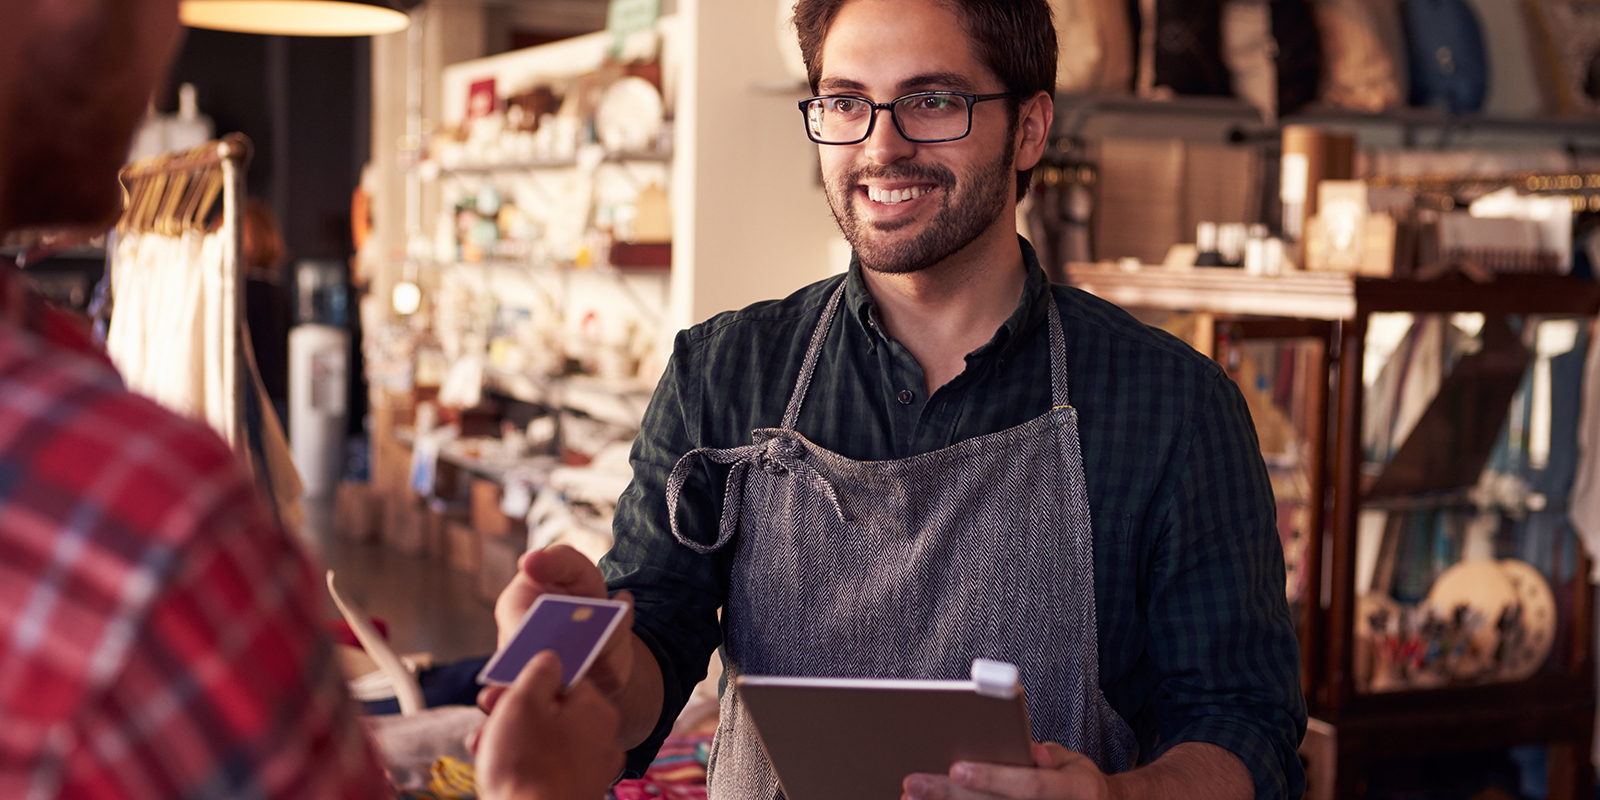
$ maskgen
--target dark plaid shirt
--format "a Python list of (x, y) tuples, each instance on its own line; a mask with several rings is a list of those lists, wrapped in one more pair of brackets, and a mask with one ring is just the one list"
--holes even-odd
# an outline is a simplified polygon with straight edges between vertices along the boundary
[[(643, 771), (723, 638), (717, 615), (727, 595), (733, 544), (710, 556), (698, 555), (672, 538), (665, 506), (667, 476), (683, 453), (698, 447), (728, 448), (751, 443), (751, 430), (779, 425), (816, 322), (839, 280), (848, 282), (840, 317), (830, 329), (796, 428), (816, 444), (856, 460), (902, 459), (1011, 427), (1045, 413), (1052, 403), (1046, 312), (1061, 310), (1073, 404), (1077, 408), (1093, 528), (1100, 681), (1109, 702), (1131, 724), (1146, 762), (1180, 741), (1212, 742), (1238, 755), (1253, 773), (1258, 798), (1299, 797), (1305, 781), (1295, 750), (1305, 727), (1305, 710), (1298, 680), (1298, 649), (1286, 604), (1284, 563), (1275, 528), (1275, 506), (1250, 416), (1237, 388), (1219, 367), (1176, 339), (1140, 323), (1121, 309), (1078, 290), (1049, 285), (1030, 246), (1022, 242), (1028, 277), (1017, 308), (988, 343), (966, 356), (966, 370), (928, 398), (920, 365), (902, 345), (884, 335), (856, 263), (845, 276), (820, 281), (788, 297), (723, 314), (681, 333), (633, 450), (634, 481), (622, 496), (615, 519), (616, 546), (601, 564), (612, 590), (631, 590), (636, 600), (636, 631), (653, 651), (663, 671), (665, 699), (661, 722), (652, 738), (630, 755), (630, 771)], [(680, 530), (701, 543), (716, 540), (725, 472), (704, 468), (685, 488), (679, 507)]]

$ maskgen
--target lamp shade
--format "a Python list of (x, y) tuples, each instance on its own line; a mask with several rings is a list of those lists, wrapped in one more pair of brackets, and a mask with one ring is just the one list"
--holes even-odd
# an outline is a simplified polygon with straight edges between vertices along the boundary
[(180, 19), (186, 26), (236, 32), (275, 35), (321, 36), (362, 36), (390, 33), (406, 29), (410, 17), (381, 0), (181, 0)]

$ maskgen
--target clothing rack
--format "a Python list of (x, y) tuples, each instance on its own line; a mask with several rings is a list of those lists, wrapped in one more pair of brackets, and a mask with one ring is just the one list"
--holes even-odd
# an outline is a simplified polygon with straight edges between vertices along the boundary
[[(247, 398), (255, 389), (241, 334), (245, 299), (241, 246), (246, 171), (253, 149), (248, 138), (237, 132), (189, 150), (143, 159), (124, 167), (119, 175), (124, 195), (123, 213), (115, 229), (116, 237), (149, 233), (178, 236), (188, 232), (220, 232), (226, 246), (221, 309), (222, 386), (232, 387), (229, 409), (218, 433), (241, 455), (248, 454)], [(112, 286), (114, 296), (119, 287)]]

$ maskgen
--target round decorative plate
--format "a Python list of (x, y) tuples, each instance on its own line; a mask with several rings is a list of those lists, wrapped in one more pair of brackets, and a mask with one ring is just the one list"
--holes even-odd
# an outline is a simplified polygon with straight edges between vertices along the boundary
[(597, 136), (608, 152), (649, 150), (662, 129), (664, 104), (661, 95), (650, 81), (636, 76), (629, 76), (618, 80), (605, 90), (596, 112), (595, 122)]
[(1474, 680), (1483, 678), (1496, 665), (1495, 652), (1501, 636), (1496, 624), (1505, 608), (1517, 601), (1516, 589), (1494, 559), (1477, 559), (1454, 564), (1438, 576), (1427, 598), (1447, 620), (1459, 606), (1465, 606), (1482, 616), (1483, 622), (1471, 636), (1471, 646), (1453, 666), (1452, 677), (1456, 680)]
[(1544, 576), (1534, 567), (1526, 562), (1514, 559), (1506, 559), (1498, 562), (1499, 568), (1514, 588), (1520, 608), (1520, 626), (1512, 631), (1504, 643), (1505, 649), (1501, 662), (1500, 677), (1507, 682), (1529, 678), (1542, 667), (1552, 648), (1556, 624), (1556, 614), (1554, 596)]

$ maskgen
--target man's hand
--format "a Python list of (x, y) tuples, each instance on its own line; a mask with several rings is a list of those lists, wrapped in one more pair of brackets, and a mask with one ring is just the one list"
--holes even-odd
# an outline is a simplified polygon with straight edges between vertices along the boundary
[(1090, 759), (1054, 743), (1036, 744), (1032, 746), (1036, 766), (1031, 768), (967, 762), (958, 762), (952, 766), (948, 776), (920, 774), (908, 776), (903, 783), (904, 798), (911, 800), (993, 800), (998, 797), (1025, 800), (1109, 800), (1113, 797), (1106, 777)]
[(1089, 759), (1054, 743), (1032, 745), (1037, 768), (1016, 767), (960, 762), (953, 765), (948, 776), (918, 774), (907, 777), (903, 783), (904, 797), (914, 800), (992, 800), (997, 797), (1024, 800), (1133, 800), (1137, 798), (1188, 798), (1192, 800), (1249, 800), (1256, 795), (1250, 772), (1235, 754), (1219, 746), (1201, 742), (1186, 742), (1176, 745), (1147, 766), (1108, 777)]
[[(519, 559), (519, 572), (497, 598), (495, 609), (499, 646), (503, 646), (514, 633), (523, 616), (540, 595), (559, 594), (603, 599), (607, 597), (606, 585), (598, 569), (588, 558), (569, 546), (556, 545), (545, 549), (526, 553)], [(614, 599), (628, 602), (628, 610), (585, 675), (606, 697), (615, 698), (629, 682), (633, 662), (632, 637), (633, 619), (632, 596), (622, 591)], [(505, 688), (490, 686), (479, 693), (479, 707), (491, 713)]]
[(484, 800), (591, 800), (604, 797), (607, 789), (623, 768), (624, 754), (617, 742), (618, 712), (587, 680), (581, 680), (568, 692), (562, 693), (559, 657), (551, 650), (537, 654), (501, 696), (477, 737), (476, 764), (479, 789)]

